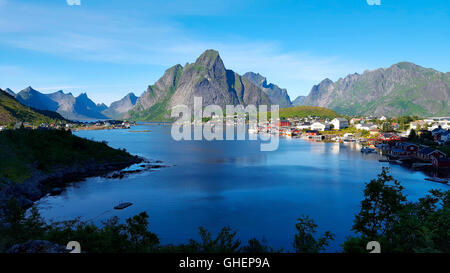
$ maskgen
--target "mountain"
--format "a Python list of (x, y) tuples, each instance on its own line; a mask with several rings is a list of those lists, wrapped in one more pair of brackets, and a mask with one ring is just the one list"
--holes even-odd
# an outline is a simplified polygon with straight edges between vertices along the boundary
[(307, 96), (300, 96), (302, 95), (299, 96), (291, 103), (295, 106), (299, 106), (304, 105), (304, 104), (306, 97)]
[(109, 107), (103, 104), (96, 104), (90, 99), (88, 97), (86, 93), (82, 93), (78, 97), (74, 97), (71, 93), (66, 94), (62, 91), (58, 91), (50, 94), (43, 94), (31, 87), (29, 87), (17, 93), (16, 97), (18, 101), (27, 106), (37, 109), (57, 112), (67, 119), (76, 120), (103, 119), (107, 119), (108, 117), (101, 113)]
[(74, 110), (74, 114), (79, 117), (76, 119), (82, 119), (86, 117), (90, 119), (107, 119), (108, 117), (102, 114), (102, 111), (106, 110), (107, 106), (104, 104), (96, 104), (90, 99), (88, 97), (86, 93), (83, 93), (76, 97), (75, 103), (73, 107)]
[(130, 93), (125, 96), (125, 97), (118, 101), (111, 103), (108, 109), (102, 111), (102, 114), (111, 118), (115, 119), (119, 119), (136, 105), (138, 98), (134, 93)]
[(7, 92), (0, 89), (0, 125), (6, 125), (15, 123), (20, 121), (24, 122), (28, 122), (35, 125), (39, 125), (42, 123), (48, 123), (46, 124), (55, 123), (58, 121), (64, 120), (64, 118), (58, 114), (54, 112), (47, 111), (34, 109), (26, 106), (22, 104)]
[(224, 107), (227, 105), (236, 105), (240, 104), (247, 105), (251, 104), (256, 105), (264, 104), (271, 105), (270, 100), (264, 92), (258, 87), (245, 78), (231, 70), (226, 69), (218, 52), (214, 50), (207, 50), (198, 58), (195, 63), (187, 64), (184, 67), (178, 64), (166, 70), (163, 76), (153, 85), (149, 86), (138, 100), (135, 107), (125, 116), (134, 120), (152, 120), (156, 121), (170, 120), (170, 112), (173, 106), (180, 105), (186, 105), (193, 109), (194, 96), (203, 98), (203, 106), (214, 104)]
[(247, 79), (255, 85), (261, 88), (264, 93), (268, 96), (272, 103), (280, 106), (280, 108), (288, 107), (292, 106), (292, 103), (286, 89), (282, 89), (276, 85), (271, 83), (267, 85), (267, 79), (263, 76), (258, 73), (251, 72), (247, 72), (242, 76)]
[(42, 110), (56, 111), (58, 108), (58, 103), (49, 98), (47, 95), (43, 94), (29, 86), (25, 89), (21, 91), (16, 95), (16, 99), (21, 103), (26, 106)]
[(429, 68), (425, 68), (409, 62), (402, 62), (387, 68), (382, 68), (371, 71), (366, 71), (362, 74), (351, 74), (334, 82), (329, 79), (325, 79), (319, 84), (314, 86), (303, 104), (330, 108), (342, 114), (351, 115), (368, 115), (366, 114), (393, 116), (408, 115), (431, 116), (437, 115), (444, 116), (450, 115), (450, 73), (443, 73)]
[(15, 91), (14, 93), (11, 89), (7, 88), (4, 90), (2, 91), (4, 91), (10, 95), (14, 97), (16, 96)]

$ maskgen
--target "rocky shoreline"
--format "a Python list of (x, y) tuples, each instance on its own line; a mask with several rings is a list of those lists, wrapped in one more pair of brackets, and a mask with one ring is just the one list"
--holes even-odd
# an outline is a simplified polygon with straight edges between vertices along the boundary
[(37, 201), (48, 194), (60, 194), (70, 183), (78, 182), (90, 177), (105, 176), (115, 172), (119, 172), (133, 165), (143, 163), (149, 164), (150, 162), (143, 158), (136, 156), (132, 156), (126, 161), (120, 162), (98, 163), (93, 161), (72, 165), (74, 166), (56, 168), (52, 173), (48, 174), (37, 171), (32, 174), (32, 177), (23, 183), (17, 184), (10, 183), (2, 184), (0, 191), (0, 210), (11, 198), (15, 198), (20, 206), (24, 208), (29, 208)]

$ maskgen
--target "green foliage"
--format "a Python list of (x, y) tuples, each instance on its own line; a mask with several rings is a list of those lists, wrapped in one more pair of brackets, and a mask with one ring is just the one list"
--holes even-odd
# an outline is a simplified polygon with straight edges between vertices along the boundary
[[(155, 85), (149, 87), (148, 93), (153, 97), (156, 96), (156, 91), (160, 91), (163, 95), (161, 98), (157, 99), (157, 102), (150, 107), (146, 109), (139, 108), (135, 109), (129, 111), (130, 120), (137, 121), (173, 121), (173, 118), (170, 117), (170, 112), (168, 106), (171, 98), (175, 92), (184, 69), (179, 64), (168, 69), (165, 73), (173, 73), (173, 85), (167, 90), (158, 90)], [(185, 68), (187, 69), (192, 65), (189, 65)]]
[[(301, 118), (315, 116), (323, 118), (328, 118), (332, 119), (333, 118), (341, 116), (334, 111), (326, 108), (321, 107), (309, 106), (296, 106), (294, 107), (284, 108), (280, 108), (279, 113), (280, 118), (296, 118), (294, 117)], [(268, 118), (270, 118), (271, 114), (272, 113), (268, 113)]]
[(298, 223), (296, 224), (297, 234), (295, 235), (294, 244), (293, 243), (294, 248), (297, 253), (317, 253), (324, 250), (326, 246), (328, 246), (330, 241), (334, 240), (335, 235), (328, 231), (322, 236), (318, 239), (314, 239), (314, 235), (318, 226), (314, 222), (314, 221), (307, 216), (303, 216), (298, 219)]
[(282, 252), (282, 250), (274, 250), (272, 247), (268, 246), (266, 240), (264, 239), (261, 241), (255, 238), (248, 240), (248, 245), (243, 247), (242, 246), (241, 252), (246, 253), (267, 253)]
[(16, 183), (21, 183), (30, 177), (31, 172), (36, 170), (51, 173), (58, 167), (74, 166), (92, 163), (112, 163), (127, 162), (132, 156), (124, 151), (111, 148), (104, 142), (98, 142), (85, 139), (72, 135), (71, 131), (59, 130), (23, 130), (7, 130), (0, 133), (0, 166), (0, 177), (4, 178)]
[(383, 122), (381, 125), (381, 131), (384, 132), (393, 132), (394, 130), (392, 124), (389, 122)]
[(0, 125), (6, 125), (13, 124), (20, 121), (29, 123), (37, 126), (43, 123), (49, 124), (53, 123), (57, 123), (60, 121), (65, 121), (65, 119), (55, 112), (38, 110), (30, 108), (19, 103), (16, 99), (4, 92), (5, 91), (0, 90)]
[(388, 169), (383, 168), (382, 173), (375, 179), (366, 185), (360, 212), (356, 215), (353, 230), (357, 232), (360, 236), (348, 238), (344, 245), (344, 252), (364, 252), (365, 245), (370, 241), (378, 241), (382, 247), (382, 252), (390, 253), (397, 252), (405, 253), (420, 252), (441, 252), (448, 253), (450, 249), (450, 191), (444, 192), (437, 190), (431, 190), (430, 194), (416, 202), (407, 202), (403, 189), (399, 182), (390, 175)]
[(220, 231), (215, 239), (212, 239), (211, 233), (202, 227), (200, 227), (199, 231), (201, 239), (200, 243), (192, 239), (191, 238), (189, 245), (187, 246), (189, 250), (195, 253), (230, 253), (237, 252), (241, 244), (240, 240), (235, 239), (236, 235), (236, 231), (232, 231), (230, 227), (225, 227)]
[(393, 178), (389, 173), (388, 168), (383, 167), (381, 174), (379, 174), (377, 179), (374, 179), (367, 183), (364, 192), (364, 199), (361, 203), (361, 211), (356, 215), (353, 230), (359, 232), (365, 237), (370, 238), (374, 240), (384, 235), (389, 231), (398, 211), (402, 208), (403, 203), (406, 201), (406, 197), (402, 193), (403, 188), (398, 181)]

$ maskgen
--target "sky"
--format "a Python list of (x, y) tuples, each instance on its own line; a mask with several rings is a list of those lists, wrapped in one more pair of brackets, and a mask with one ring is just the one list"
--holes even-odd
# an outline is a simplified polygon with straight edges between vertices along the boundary
[(189, 1), (175, 0), (80, 0), (80, 5), (72, 5), (79, 0), (0, 0), (0, 88), (10, 88), (16, 92), (30, 86), (44, 93), (49, 93), (60, 90), (77, 95), (85, 91), (95, 102), (109, 104), (131, 92), (139, 96), (152, 84), (161, 77), (166, 69), (176, 64), (192, 63), (205, 49), (215, 49), (219, 51), (226, 67), (242, 74), (249, 71), (257, 72), (267, 77), (268, 81), (287, 89), (292, 101), (299, 95), (307, 95), (313, 86), (326, 78), (336, 80), (349, 74), (390, 66), (401, 61), (408, 61), (444, 72), (450, 72), (450, 0), (379, 0), (380, 5), (369, 5), (370, 0), (193, 0)]

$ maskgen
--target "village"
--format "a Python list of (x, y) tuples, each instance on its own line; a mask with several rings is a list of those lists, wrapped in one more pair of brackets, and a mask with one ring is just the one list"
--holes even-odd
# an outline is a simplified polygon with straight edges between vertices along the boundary
[(353, 118), (349, 119), (340, 117), (332, 119), (316, 117), (280, 119), (253, 127), (249, 127), (249, 133), (260, 133), (279, 134), (280, 136), (301, 138), (313, 141), (336, 142), (353, 142), (358, 143), (363, 147), (359, 150), (363, 153), (379, 153), (385, 157), (381, 162), (388, 162), (394, 164), (405, 164), (415, 169), (424, 168), (439, 170), (439, 175), (445, 178), (429, 178), (433, 181), (447, 184), (450, 171), (450, 117), (437, 117), (411, 121), (405, 120), (400, 121), (396, 118), (378, 117), (370, 117)]
[(18, 122), (13, 125), (8, 126), (4, 125), (0, 125), (0, 132), (9, 129), (19, 129), (42, 130), (70, 130), (74, 131), (85, 130), (99, 130), (122, 129), (129, 129), (137, 123), (133, 122), (114, 120), (106, 120), (104, 121), (81, 122), (75, 121), (68, 121), (66, 122), (62, 121), (58, 121), (54, 123), (42, 123), (39, 125), (35, 125), (28, 122)]

